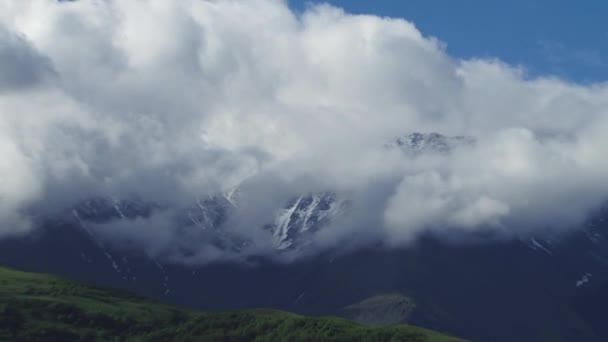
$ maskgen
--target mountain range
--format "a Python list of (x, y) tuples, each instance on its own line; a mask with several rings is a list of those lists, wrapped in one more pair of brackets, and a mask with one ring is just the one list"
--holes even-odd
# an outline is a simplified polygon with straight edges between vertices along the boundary
[[(387, 325), (407, 322), (477, 341), (608, 341), (608, 330), (601, 318), (608, 304), (608, 208), (593, 213), (581, 228), (564, 233), (485, 240), (481, 233), (469, 232), (465, 243), (445, 241), (430, 233), (424, 235), (411, 247), (387, 248), (379, 242), (340, 252), (328, 251), (309, 255), (287, 263), (268, 255), (250, 256), (241, 262), (221, 261), (203, 264), (176, 263), (138, 248), (126, 248), (108, 241), (100, 229), (126, 221), (149, 217), (166, 208), (152, 200), (94, 197), (85, 199), (59, 212), (35, 219), (40, 228), (28, 235), (0, 240), (0, 263), (39, 272), (54, 273), (103, 286), (126, 290), (186, 307), (209, 310), (269, 307), (312, 315), (338, 315), (369, 325)], [(268, 232), (276, 255), (307, 249), (313, 235), (330, 228), (332, 221), (349, 214), (349, 198), (343, 198), (329, 188), (326, 192), (299, 193), (277, 210), (260, 229)], [(181, 230), (219, 250), (227, 250), (236, 255), (255, 244), (227, 228), (232, 214), (239, 205), (239, 188), (226, 193), (205, 195), (183, 208), (172, 208), (171, 222)], [(429, 153), (443, 155), (455, 149), (477, 144), (472, 137), (448, 137), (435, 133), (414, 133), (393, 140), (384, 146), (388, 149), (398, 149), (411, 156)]]

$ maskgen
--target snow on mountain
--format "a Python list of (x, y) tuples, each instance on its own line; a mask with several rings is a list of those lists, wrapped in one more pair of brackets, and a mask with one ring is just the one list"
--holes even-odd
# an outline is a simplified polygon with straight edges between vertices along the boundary
[(550, 255), (554, 254), (551, 251), (535, 238), (531, 238), (529, 241), (530, 244), (528, 245), (534, 250), (540, 250)]
[[(345, 208), (349, 198), (340, 198), (329, 189), (325, 192), (302, 194), (294, 194), (294, 198), (281, 208), (277, 208), (276, 213), (273, 217), (268, 217), (267, 224), (259, 228), (269, 230), (272, 234), (273, 244), (277, 250), (297, 249), (311, 239), (315, 233), (339, 216), (345, 214)], [(211, 239), (214, 246), (224, 249), (230, 248), (237, 250), (249, 242), (240, 240), (237, 236), (228, 235), (223, 227), (230, 217), (241, 204), (239, 200), (239, 189), (236, 187), (226, 192), (218, 194), (209, 194), (196, 199), (191, 205), (184, 208), (170, 208), (175, 214), (174, 220), (177, 227), (194, 228), (204, 233), (205, 238)], [(100, 224), (109, 223), (115, 220), (126, 220), (149, 217), (156, 211), (167, 209), (151, 201), (132, 199), (122, 199), (110, 197), (96, 197), (83, 200), (70, 209), (82, 226), (86, 226), (87, 222)], [(424, 153), (437, 153), (446, 154), (456, 148), (474, 144), (475, 138), (460, 136), (450, 137), (435, 133), (414, 133), (395, 139), (384, 147), (401, 149), (404, 153), (416, 155)]]
[[(259, 229), (268, 229), (272, 232), (273, 243), (278, 251), (296, 247), (296, 243), (305, 240), (303, 236), (313, 234), (339, 214), (344, 204), (343, 200), (337, 199), (335, 194), (328, 192), (309, 194), (298, 196), (284, 207), (277, 210), (275, 217), (268, 217), (268, 224)], [(247, 242), (237, 242), (237, 237), (228, 236), (223, 228), (228, 219), (239, 205), (237, 191), (233, 190), (229, 193), (215, 196), (211, 195), (198, 199), (189, 207), (175, 210), (175, 224), (180, 227), (194, 228), (207, 233), (206, 237), (213, 240), (214, 245), (221, 248), (231, 248)], [(71, 218), (65, 219), (73, 220), (95, 240), (99, 240), (87, 226), (89, 223), (96, 224), (106, 224), (114, 221), (148, 217), (156, 210), (163, 210), (159, 205), (133, 200), (122, 200), (111, 198), (96, 197), (81, 201), (71, 209)], [(103, 244), (98, 242), (102, 249)]]
[(226, 221), (232, 210), (235, 207), (234, 202), (230, 201), (226, 196), (214, 196), (210, 195), (203, 199), (197, 199), (195, 203), (190, 207), (186, 209), (186, 214), (191, 223), (199, 227), (204, 230), (217, 230)]
[[(281, 251), (304, 248), (319, 230), (326, 228), (331, 221), (348, 214), (346, 206), (350, 199), (341, 197), (330, 191), (295, 195), (285, 206), (277, 208), (274, 215), (267, 218), (267, 223), (258, 229), (267, 229), (271, 234), (272, 244), (277, 251)], [(253, 243), (228, 231), (224, 226), (231, 216), (241, 205), (238, 186), (224, 193), (206, 195), (196, 199), (191, 205), (184, 208), (171, 208), (174, 213), (174, 220), (177, 227), (182, 227), (192, 232), (201, 232), (197, 236), (216, 247), (225, 250), (239, 251)], [(149, 217), (156, 211), (166, 209), (154, 203), (141, 200), (97, 197), (83, 200), (69, 210), (69, 216), (78, 221), (94, 240), (98, 240), (87, 227), (86, 223), (109, 223), (115, 220), (125, 220)], [(436, 133), (412, 133), (392, 140), (384, 148), (398, 148), (406, 154), (412, 156), (423, 154), (447, 154), (458, 148), (475, 145), (475, 138), (463, 136), (446, 136)], [(608, 249), (608, 206), (591, 216), (579, 233), (587, 245), (580, 247), (595, 259), (608, 261), (608, 257), (603, 251)], [(571, 241), (568, 236), (543, 236), (522, 237), (521, 241), (530, 248), (540, 253), (553, 256), (563, 247), (563, 241)], [(108, 261), (120, 268), (120, 262), (112, 259), (110, 254)], [(99, 242), (101, 248), (107, 249)]]
[(279, 210), (274, 220), (273, 224), (269, 226), (273, 233), (275, 246), (279, 250), (283, 250), (292, 247), (299, 237), (308, 232), (313, 233), (319, 229), (337, 215), (344, 202), (341, 200), (337, 200), (333, 193), (325, 193), (311, 194), (297, 197), (288, 204), (286, 208)]
[(80, 220), (97, 223), (102, 223), (117, 219), (131, 219), (139, 217), (149, 217), (153, 211), (161, 207), (152, 203), (139, 200), (129, 200), (104, 197), (99, 196), (86, 199), (81, 201), (68, 211), (72, 214), (77, 215)]
[(591, 277), (592, 277), (592, 274), (588, 272), (586, 272), (586, 273), (582, 275), (581, 279), (576, 282), (576, 287), (580, 287), (584, 285), (589, 282)]
[[(102, 253), (115, 272), (121, 275), (124, 280), (135, 279), (131, 271), (126, 257), (117, 259), (105, 245), (88, 226), (89, 222), (98, 222), (104, 219), (101, 215), (110, 215), (117, 214), (119, 219), (124, 219), (127, 217), (122, 213), (121, 204), (117, 201), (98, 198), (85, 201), (71, 211), (73, 218), (77, 224), (90, 238), (90, 239)], [(81, 255), (85, 262), (90, 262), (85, 253), (81, 251)], [(111, 204), (115, 212), (113, 212), (106, 206)]]

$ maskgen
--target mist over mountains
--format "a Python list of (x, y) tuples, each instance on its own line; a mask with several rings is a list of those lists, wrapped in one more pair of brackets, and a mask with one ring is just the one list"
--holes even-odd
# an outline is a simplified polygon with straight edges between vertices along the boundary
[(462, 59), (451, 55), (445, 42), (428, 35), (406, 19), (352, 14), (328, 4), (312, 4), (296, 12), (286, 0), (129, 0), (23, 1), (0, 0), (0, 266), (57, 274), (96, 285), (126, 290), (173, 304), (207, 310), (274, 308), (312, 315), (337, 316), (373, 325), (410, 323), (478, 341), (608, 341), (608, 329), (604, 321), (608, 304), (608, 124), (608, 83), (581, 84), (552, 76), (531, 76), (524, 67), (488, 57)]
[[(492, 59), (457, 59), (446, 53), (445, 43), (426, 35), (406, 20), (348, 13), (328, 5), (313, 5), (302, 13), (294, 13), (283, 0), (230, 1), (33, 1), (0, 2), (0, 234), (5, 237), (31, 233), (41, 226), (37, 222), (96, 198), (147, 204), (146, 214), (121, 217), (118, 211), (90, 226), (114, 244), (187, 264), (239, 259), (236, 255), (293, 254), (301, 243), (314, 252), (379, 243), (390, 248), (408, 245), (427, 232), (453, 241), (458, 234), (522, 239), (539, 235), (548, 236), (581, 228), (588, 216), (602, 206), (608, 193), (608, 164), (602, 147), (606, 145), (608, 87), (604, 84), (581, 85), (552, 77), (529, 78), (523, 68)], [(222, 220), (222, 234), (210, 233), (206, 220)], [(208, 197), (225, 198), (203, 210), (198, 205)], [(238, 207), (223, 196), (238, 188)], [(187, 216), (191, 206), (199, 207), (198, 216)], [(427, 143), (438, 153), (423, 152)], [(438, 132), (417, 137), (412, 132)], [(397, 146), (414, 146), (406, 153)]]

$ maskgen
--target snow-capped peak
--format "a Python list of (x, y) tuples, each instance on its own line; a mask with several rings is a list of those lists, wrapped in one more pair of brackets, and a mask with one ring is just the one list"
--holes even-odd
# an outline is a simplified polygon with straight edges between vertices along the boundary
[(336, 199), (336, 195), (326, 192), (300, 196), (291, 201), (286, 208), (280, 210), (270, 228), (272, 229), (275, 241), (276, 248), (282, 250), (290, 247), (304, 234), (309, 232), (313, 233), (337, 215), (342, 202)]

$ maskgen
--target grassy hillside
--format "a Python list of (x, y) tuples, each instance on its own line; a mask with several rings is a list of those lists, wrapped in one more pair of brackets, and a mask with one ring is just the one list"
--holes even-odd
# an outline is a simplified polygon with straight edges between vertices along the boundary
[(408, 321), (412, 312), (415, 308), (415, 304), (413, 300), (400, 294), (395, 293), (393, 294), (377, 295), (346, 307), (342, 311), (342, 316), (356, 322), (371, 326), (384, 326), (397, 324)]
[(92, 287), (51, 275), (30, 273), (0, 267), (0, 340), (21, 341), (145, 341), (149, 340), (160, 341), (234, 341), (325, 341), (459, 341), (453, 338), (420, 328), (403, 325), (380, 328), (365, 327), (343, 319), (327, 317), (306, 317), (274, 310), (255, 310), (224, 312), (199, 312), (180, 309), (145, 299), (123, 292)]

